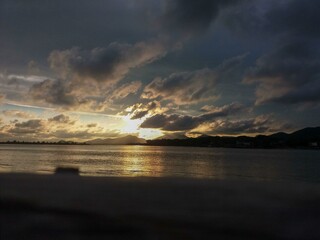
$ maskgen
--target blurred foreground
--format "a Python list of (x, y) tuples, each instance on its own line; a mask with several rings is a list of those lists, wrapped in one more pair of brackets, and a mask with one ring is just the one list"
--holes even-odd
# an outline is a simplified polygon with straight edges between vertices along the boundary
[(261, 182), (232, 182), (194, 179), (146, 178), (116, 178), (80, 177), (75, 174), (64, 173), (53, 175), (12, 174), (0, 174), (0, 240), (28, 239), (178, 239), (320, 239), (320, 189), (318, 185), (304, 184), (298, 184), (290, 185)]

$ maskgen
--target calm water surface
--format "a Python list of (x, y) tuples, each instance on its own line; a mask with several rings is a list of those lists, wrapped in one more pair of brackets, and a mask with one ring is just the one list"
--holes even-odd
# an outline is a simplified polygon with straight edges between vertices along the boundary
[(170, 176), (197, 177), (201, 178), (261, 180), (280, 181), (320, 182), (320, 151), (314, 150), (274, 150), (242, 149), (175, 147), (141, 146), (89, 146), (79, 145), (73, 146), (61, 145), (0, 145), (0, 172), (27, 172), (52, 173), (57, 166), (74, 166), (80, 169), (81, 175), (104, 176), (155, 176), (159, 177)]

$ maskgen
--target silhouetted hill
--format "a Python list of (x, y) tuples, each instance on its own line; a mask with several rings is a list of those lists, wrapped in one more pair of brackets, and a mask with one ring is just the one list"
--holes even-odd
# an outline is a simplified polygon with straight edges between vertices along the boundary
[(297, 131), (291, 134), (290, 135), (291, 138), (295, 138), (296, 139), (300, 138), (304, 139), (315, 140), (319, 138), (320, 134), (320, 127), (315, 127), (313, 128), (309, 127)]
[[(276, 133), (268, 136), (264, 135), (258, 135), (255, 137), (242, 136), (234, 137), (226, 137), (202, 135), (197, 138), (189, 138), (183, 135), (176, 135), (179, 138), (169, 139), (160, 138), (152, 140), (147, 140), (130, 135), (117, 138), (95, 139), (90, 141), (77, 143), (78, 142), (66, 141), (62, 140), (57, 142), (48, 142), (44, 141), (30, 142), (18, 141), (14, 140), (12, 141), (0, 142), (0, 144), (52, 144), (65, 145), (80, 144), (103, 145), (143, 145), (166, 146), (184, 146), (207, 147), (220, 147), (243, 148), (307, 148), (320, 149), (320, 127), (308, 127), (289, 134), (282, 132)], [(172, 138), (174, 135), (166, 135)]]
[(157, 139), (186, 139), (189, 138), (184, 135), (186, 134), (181, 133), (177, 134), (177, 133), (168, 133), (160, 137), (156, 138)]
[(223, 147), (246, 148), (319, 148), (320, 144), (320, 127), (315, 127), (313, 128), (307, 128), (299, 130), (290, 134), (282, 132), (276, 133), (268, 136), (264, 135), (259, 135), (255, 137), (242, 136), (234, 137), (206, 136), (201, 136), (197, 138), (177, 139), (165, 139), (147, 140), (147, 145), (174, 146), (188, 146), (211, 147)]
[(136, 137), (136, 136), (129, 135), (127, 136), (116, 138), (98, 139), (97, 139), (85, 142), (88, 144), (95, 145), (121, 145), (140, 144), (145, 144), (146, 142), (146, 140), (141, 138)]
[(289, 135), (288, 141), (288, 145), (291, 146), (303, 146), (307, 147), (308, 145), (309, 144), (317, 142), (319, 142), (320, 134), (320, 127), (311, 128), (309, 127), (310, 128), (305, 128), (297, 131)]
[(277, 139), (281, 139), (288, 138), (289, 134), (283, 132), (279, 132), (271, 135), (269, 135), (269, 137)]

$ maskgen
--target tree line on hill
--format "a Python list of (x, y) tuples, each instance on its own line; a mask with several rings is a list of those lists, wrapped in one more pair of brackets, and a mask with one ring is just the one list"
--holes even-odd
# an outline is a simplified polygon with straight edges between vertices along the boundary
[(101, 139), (96, 139), (84, 142), (65, 141), (61, 140), (56, 142), (44, 141), (36, 141), (30, 142), (13, 140), (11, 141), (0, 142), (0, 144), (38, 144), (61, 145), (139, 145), (162, 146), (181, 146), (204, 147), (214, 147), (237, 148), (305, 148), (320, 149), (320, 127), (316, 127), (312, 128), (306, 128), (289, 134), (281, 132), (266, 136), (267, 135), (259, 135), (254, 137), (242, 136), (235, 137), (217, 136), (201, 136), (197, 138), (169, 139), (161, 139), (147, 140), (130, 135), (124, 137)]
[(290, 134), (284, 133), (282, 132), (274, 134), (268, 136), (264, 135), (260, 135), (253, 137), (244, 136), (232, 137), (208, 136), (201, 136), (197, 138), (173, 139), (163, 139), (147, 140), (147, 145), (160, 146), (187, 146), (210, 147), (219, 147), (242, 148), (312, 148), (319, 149), (320, 143), (320, 126), (315, 128), (306, 128), (295, 132)]

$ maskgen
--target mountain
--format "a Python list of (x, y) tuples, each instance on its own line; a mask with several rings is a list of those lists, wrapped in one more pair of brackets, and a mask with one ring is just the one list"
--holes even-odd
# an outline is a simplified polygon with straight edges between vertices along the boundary
[(320, 127), (312, 127), (314, 128), (309, 127), (297, 131), (290, 134), (288, 138), (287, 143), (290, 146), (303, 146), (307, 147), (309, 145), (313, 143), (317, 143), (318, 147), (320, 144)]
[(282, 139), (290, 137), (289, 136), (289, 134), (283, 132), (279, 132), (271, 135), (268, 136), (275, 139)]
[(166, 135), (167, 139), (162, 138), (151, 140), (147, 140), (130, 135), (123, 137), (116, 138), (98, 139), (87, 141), (86, 144), (99, 145), (122, 145), (141, 144), (163, 146), (188, 146), (211, 147), (224, 147), (247, 148), (319, 148), (320, 144), (320, 127), (315, 127), (311, 128), (305, 128), (289, 134), (282, 132), (276, 133), (268, 136), (264, 135), (259, 135), (255, 137), (242, 136), (234, 137), (212, 136), (202, 135), (197, 138), (190, 138), (179, 135)]
[(121, 145), (140, 144), (145, 144), (146, 142), (146, 140), (141, 138), (136, 137), (136, 136), (129, 135), (127, 136), (116, 138), (98, 139), (91, 140), (86, 142), (86, 144), (97, 145)]
[(299, 130), (290, 134), (282, 132), (276, 133), (268, 136), (264, 135), (258, 135), (255, 137), (242, 136), (234, 137), (204, 136), (200, 136), (197, 138), (175, 139), (163, 139), (147, 140), (147, 145), (172, 146), (188, 146), (211, 147), (221, 147), (244, 148), (319, 148), (320, 144), (320, 127), (314, 127), (312, 128), (307, 128)]
[(298, 138), (302, 139), (306, 139), (312, 141), (320, 138), (320, 127), (307, 127), (309, 128), (305, 128), (292, 133), (290, 136), (292, 138), (298, 139)]
[(162, 136), (157, 138), (157, 139), (161, 140), (159, 139), (185, 139), (189, 138), (187, 136), (186, 137), (184, 133), (166, 133), (166, 134)]

